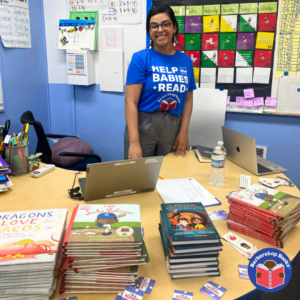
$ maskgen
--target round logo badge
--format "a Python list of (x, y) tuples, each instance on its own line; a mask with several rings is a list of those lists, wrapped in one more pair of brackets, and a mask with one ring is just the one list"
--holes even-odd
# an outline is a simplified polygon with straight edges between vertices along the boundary
[(290, 261), (286, 254), (279, 250), (274, 248), (267, 248), (257, 252), (251, 259), (248, 266), (248, 270), (249, 278), (254, 286), (260, 290), (267, 292), (275, 292), (285, 287), (288, 283), (292, 275), (292, 266)]
[(134, 230), (132, 228), (124, 226), (125, 227), (121, 227), (116, 230), (116, 234), (120, 236), (126, 237), (131, 236), (134, 232)]

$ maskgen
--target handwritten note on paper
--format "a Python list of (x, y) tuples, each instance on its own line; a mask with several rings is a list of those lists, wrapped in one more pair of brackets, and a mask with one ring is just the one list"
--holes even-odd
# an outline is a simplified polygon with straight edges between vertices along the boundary
[(0, 34), (4, 47), (15, 48), (31, 48), (30, 20), (29, 13), (28, 4), (28, 0), (0, 0)]
[(70, 11), (72, 12), (95, 10), (108, 10), (109, 6), (108, 0), (69, 0), (70, 2)]
[(267, 106), (275, 107), (277, 104), (277, 98), (273, 97), (267, 97), (265, 103), (266, 107)]
[(257, 97), (255, 98), (254, 99), (254, 106), (263, 106), (264, 104), (264, 98), (262, 97)]
[(254, 90), (252, 89), (246, 89), (242, 90), (244, 91), (244, 98), (254, 98), (255, 97), (254, 92)]
[(236, 106), (244, 106), (244, 102), (245, 98), (243, 97), (236, 97)]

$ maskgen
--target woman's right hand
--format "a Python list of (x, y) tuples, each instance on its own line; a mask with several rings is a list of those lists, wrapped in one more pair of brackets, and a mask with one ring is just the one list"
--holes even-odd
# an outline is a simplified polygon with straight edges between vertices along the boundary
[(144, 157), (142, 155), (142, 150), (139, 142), (132, 142), (134, 143), (130, 143), (128, 155), (128, 159), (135, 159)]

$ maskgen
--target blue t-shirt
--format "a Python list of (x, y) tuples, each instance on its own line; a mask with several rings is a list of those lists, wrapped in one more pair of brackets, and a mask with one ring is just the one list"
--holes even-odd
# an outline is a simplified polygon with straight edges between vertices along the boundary
[(128, 69), (126, 84), (144, 84), (141, 93), (138, 105), (138, 110), (144, 112), (166, 111), (169, 113), (176, 115), (181, 115), (184, 109), (185, 101), (188, 92), (196, 89), (193, 67), (192, 62), (189, 56), (178, 51), (173, 55), (168, 55), (162, 54), (153, 49), (145, 49), (134, 54)]

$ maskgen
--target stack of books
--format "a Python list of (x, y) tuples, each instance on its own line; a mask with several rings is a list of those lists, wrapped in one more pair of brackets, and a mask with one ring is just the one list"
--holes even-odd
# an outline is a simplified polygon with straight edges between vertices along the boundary
[(260, 240), (278, 247), (283, 248), (286, 242), (291, 234), (293, 229), (300, 219), (300, 198), (269, 188), (256, 184), (254, 184), (244, 190), (237, 193), (235, 192), (227, 196), (230, 203), (227, 226), (230, 229)]
[(56, 285), (60, 263), (62, 258), (62, 243), (67, 227), (67, 209), (54, 209), (50, 210), (23, 211), (0, 213), (0, 281), (1, 299), (35, 299), (39, 300), (48, 299), (56, 288)]
[(137, 274), (137, 266), (149, 263), (149, 258), (141, 232), (140, 209), (139, 205), (78, 205), (74, 210), (70, 221), (63, 245), (63, 250), (66, 260), (61, 270), (62, 276), (62, 282), (60, 288), (60, 293), (115, 293), (122, 292), (127, 285), (135, 286)]
[(220, 237), (215, 227), (201, 203), (175, 203), (173, 204), (161, 204), (160, 219), (159, 229), (166, 259), (167, 268), (172, 279), (200, 277), (220, 276), (218, 256), (220, 251), (222, 251)]
[(7, 189), (12, 186), (12, 184), (7, 175), (12, 172), (10, 170), (8, 165), (2, 157), (0, 157), (0, 192), (4, 192), (9, 190)]

